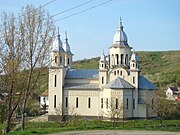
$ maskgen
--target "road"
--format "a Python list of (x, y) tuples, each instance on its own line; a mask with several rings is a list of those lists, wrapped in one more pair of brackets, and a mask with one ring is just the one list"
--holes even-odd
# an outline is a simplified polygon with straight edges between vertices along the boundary
[(157, 131), (146, 131), (130, 130), (93, 130), (89, 131), (71, 131), (58, 133), (52, 134), (50, 135), (180, 135), (180, 133), (178, 132), (173, 132)]

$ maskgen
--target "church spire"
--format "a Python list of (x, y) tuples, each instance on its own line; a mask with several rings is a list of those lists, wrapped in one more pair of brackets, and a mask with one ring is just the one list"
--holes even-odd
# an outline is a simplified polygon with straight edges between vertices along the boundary
[(120, 16), (119, 23), (118, 30), (121, 31), (119, 30), (123, 30), (122, 20)]
[(59, 25), (58, 28), (58, 37), (60, 35), (59, 32)]

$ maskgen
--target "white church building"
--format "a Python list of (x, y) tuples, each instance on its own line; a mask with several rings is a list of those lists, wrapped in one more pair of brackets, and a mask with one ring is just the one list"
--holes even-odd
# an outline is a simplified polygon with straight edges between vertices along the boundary
[[(139, 64), (140, 61), (136, 53), (131, 51), (132, 47), (129, 46), (127, 36), (123, 29), (122, 21), (120, 21), (117, 32), (115, 33), (112, 44), (109, 49), (109, 52), (107, 56), (103, 53), (99, 61), (99, 69), (74, 69), (71, 67), (73, 58), (73, 54), (70, 49), (70, 46), (68, 42), (67, 33), (63, 44), (60, 38), (59, 32), (53, 44), (53, 48), (50, 55), (51, 59), (51, 64), (49, 68), (49, 109), (48, 116), (49, 120), (53, 120), (57, 115), (57, 110), (60, 110), (61, 115), (67, 115), (71, 113), (67, 111), (72, 108), (78, 115), (89, 118), (110, 118), (109, 112), (111, 112), (112, 106), (113, 104), (116, 110), (121, 110), (121, 118), (135, 118), (156, 117), (157, 115), (153, 110), (153, 105), (155, 102), (155, 98), (154, 94), (157, 89), (153, 84), (144, 77), (140, 75), (140, 71)], [(147, 99), (149, 104), (152, 104), (147, 106)]]

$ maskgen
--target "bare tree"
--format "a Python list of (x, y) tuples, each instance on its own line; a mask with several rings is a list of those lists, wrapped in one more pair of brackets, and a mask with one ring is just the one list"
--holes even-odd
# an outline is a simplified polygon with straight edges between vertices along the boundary
[[(55, 27), (53, 21), (48, 12), (41, 7), (36, 9), (31, 5), (27, 5), (21, 12), (17, 18), (13, 15), (7, 15), (5, 12), (2, 17), (2, 21), (3, 27), (1, 27), (1, 34), (0, 32), (1, 37), (0, 42), (1, 46), (0, 49), (1, 53), (0, 62), (0, 70), (2, 71), (3, 77), (4, 83), (3, 85), (6, 90), (8, 90), (8, 94), (7, 129), (8, 133), (10, 129), (10, 121), (11, 117), (17, 106), (21, 98), (22, 108), (21, 107), (22, 116), (22, 120), (21, 129), (24, 130), (24, 115), (26, 112), (27, 104), (29, 96), (31, 93), (35, 92), (40, 77), (43, 71), (49, 63), (49, 51), (54, 35)], [(19, 91), (19, 98), (16, 98), (17, 104), (14, 105), (14, 95)]]
[(166, 118), (172, 113), (176, 110), (176, 104), (175, 106), (174, 101), (170, 100), (167, 99), (164, 91), (162, 90), (158, 90), (152, 95), (150, 96), (153, 96), (148, 98), (152, 100), (147, 100), (146, 103), (148, 106), (148, 107), (152, 108), (153, 112), (158, 114), (158, 115), (160, 118), (160, 126), (162, 126), (163, 122), (164, 119)]
[[(69, 106), (63, 109), (62, 109), (62, 107), (60, 104), (56, 109), (56, 116), (57, 114), (56, 122), (62, 127), (68, 125), (73, 125), (77, 126), (79, 118), (79, 116), (75, 110), (75, 109), (72, 105), (71, 107)], [(63, 113), (62, 114), (62, 110), (65, 112)], [(63, 114), (65, 115), (62, 115)]]
[[(21, 129), (24, 130), (24, 115), (26, 111), (28, 97), (35, 89), (37, 85), (37, 83), (39, 79), (43, 69), (43, 67), (47, 66), (48, 63), (49, 49), (53, 39), (54, 31), (55, 28), (54, 25), (52, 18), (50, 18), (49, 14), (42, 8), (35, 9), (32, 5), (30, 6), (28, 5), (22, 12), (23, 15), (21, 19), (22, 19), (22, 31), (23, 29), (22, 36), (23, 42), (25, 46), (24, 57), (24, 62), (23, 60), (24, 68), (25, 66), (28, 70), (27, 76), (26, 85), (24, 88), (24, 92), (22, 110), (22, 122)], [(39, 67), (39, 71), (35, 69)]]
[(107, 112), (105, 113), (113, 122), (113, 127), (117, 126), (116, 125), (116, 122), (121, 119), (123, 119), (123, 102), (118, 100), (118, 98), (110, 98), (110, 100), (105, 102), (106, 106), (108, 106), (107, 108)]
[(24, 82), (22, 78), (23, 74), (24, 73), (20, 74), (20, 72), (22, 61), (23, 56), (22, 53), (24, 48), (20, 43), (20, 39), (18, 38), (20, 33), (18, 32), (19, 30), (15, 21), (15, 17), (13, 14), (9, 14), (3, 13), (3, 15), (1, 16), (3, 24), (0, 31), (0, 38), (1, 36), (0, 44), (1, 48), (0, 49), (0, 61), (1, 79), (1, 83), (2, 89), (6, 91), (8, 94), (7, 98), (6, 96), (7, 106), (7, 121), (6, 132), (10, 132), (10, 128), (11, 118), (18, 105), (21, 98), (21, 94), (20, 91), (24, 85)]

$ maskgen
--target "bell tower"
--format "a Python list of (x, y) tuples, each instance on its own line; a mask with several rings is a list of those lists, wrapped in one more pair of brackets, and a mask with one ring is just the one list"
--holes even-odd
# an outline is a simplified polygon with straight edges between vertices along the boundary
[(107, 84), (108, 82), (108, 61), (105, 59), (107, 58), (104, 53), (104, 50), (103, 52), (100, 59), (99, 64), (99, 84), (100, 88), (101, 88)]
[(60, 112), (63, 112), (63, 90), (62, 90), (64, 83), (64, 78), (66, 73), (66, 69), (64, 68), (65, 62), (64, 60), (65, 56), (65, 52), (63, 48), (62, 47), (62, 42), (60, 38), (59, 30), (58, 28), (58, 33), (53, 43), (53, 47), (50, 54), (50, 59), (51, 61), (49, 69), (49, 84), (48, 82), (49, 90), (49, 111), (49, 115), (55, 115), (56, 113), (56, 108), (62, 108), (62, 111)]
[(110, 48), (110, 66), (111, 68), (119, 66), (122, 67), (127, 67), (129, 66), (129, 62), (132, 46), (131, 48), (128, 44), (128, 41), (126, 33), (125, 33), (123, 28), (124, 28), (122, 24), (121, 18), (120, 17), (119, 27), (118, 25), (118, 30), (115, 34), (113, 40), (113, 44)]

